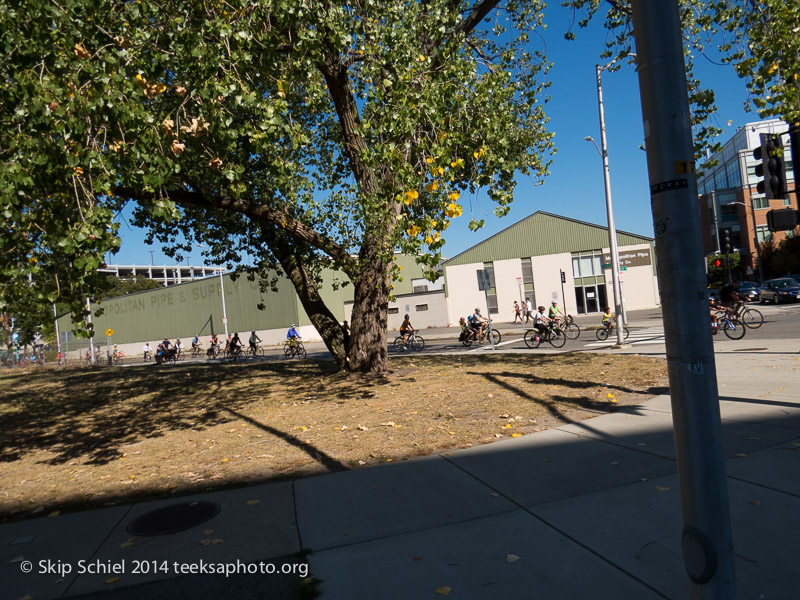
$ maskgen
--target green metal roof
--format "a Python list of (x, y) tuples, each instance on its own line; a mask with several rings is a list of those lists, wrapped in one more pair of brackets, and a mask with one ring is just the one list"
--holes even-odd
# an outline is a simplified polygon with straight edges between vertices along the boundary
[[(464, 264), (574, 252), (596, 250), (609, 247), (608, 228), (542, 211), (538, 211), (444, 262), (444, 267)], [(654, 239), (644, 236), (617, 230), (618, 246), (652, 243)]]

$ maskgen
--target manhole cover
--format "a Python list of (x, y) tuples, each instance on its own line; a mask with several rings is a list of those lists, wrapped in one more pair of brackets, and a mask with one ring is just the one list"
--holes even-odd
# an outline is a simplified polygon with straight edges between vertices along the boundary
[(207, 521), (217, 515), (220, 511), (220, 505), (210, 502), (189, 502), (171, 505), (145, 513), (131, 522), (126, 528), (129, 533), (138, 536), (151, 536), (169, 534), (184, 531)]

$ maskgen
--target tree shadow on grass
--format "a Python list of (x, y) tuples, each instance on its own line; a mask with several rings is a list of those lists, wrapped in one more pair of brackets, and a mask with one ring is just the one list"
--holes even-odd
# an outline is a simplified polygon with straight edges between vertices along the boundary
[[(0, 405), (0, 462), (15, 461), (32, 452), (46, 451), (51, 455), (43, 463), (57, 465), (81, 458), (91, 465), (103, 465), (122, 456), (124, 446), (148, 439), (161, 437), (172, 431), (192, 430), (199, 431), (238, 419), (241, 411), (277, 380), (300, 401), (330, 401), (332, 397), (322, 379), (337, 371), (332, 361), (308, 362), (152, 365), (110, 369), (105, 368), (65, 371), (43, 371), (32, 377), (4, 376), (0, 382), (5, 389)], [(339, 382), (337, 397), (371, 397), (373, 383), (356, 379)], [(287, 441), (279, 431), (269, 431)], [(312, 449), (305, 449), (313, 456)]]

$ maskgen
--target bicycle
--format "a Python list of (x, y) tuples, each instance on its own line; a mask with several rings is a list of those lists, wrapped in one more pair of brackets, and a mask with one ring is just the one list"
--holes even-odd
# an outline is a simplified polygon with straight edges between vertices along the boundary
[(734, 317), (743, 324), (746, 328), (756, 329), (762, 326), (764, 322), (764, 316), (759, 310), (752, 308), (746, 307), (744, 303), (738, 303), (733, 313)]
[(523, 340), (529, 348), (536, 348), (544, 341), (549, 342), (554, 348), (560, 348), (564, 346), (567, 338), (563, 330), (558, 326), (551, 323), (543, 333), (535, 328), (526, 331)]
[(226, 357), (232, 359), (234, 362), (243, 355), (243, 346), (236, 346), (234, 347), (230, 347), (226, 352)]
[(742, 322), (738, 320), (732, 312), (726, 309), (724, 309), (716, 312), (716, 325), (712, 322), (711, 327), (712, 335), (716, 335), (721, 327), (728, 338), (737, 340), (742, 338), (746, 332), (746, 328)]
[(117, 354), (112, 354), (111, 357), (112, 360), (112, 364), (116, 365), (120, 365), (123, 364), (124, 359), (124, 355), (121, 353)]
[(406, 335), (406, 343), (403, 342), (403, 336), (399, 336), (395, 339), (393, 344), (396, 351), (404, 351), (404, 345), (409, 347), (415, 351), (421, 351), (424, 347), (425, 343), (423, 338), (414, 331)]
[(215, 359), (219, 357), (221, 352), (219, 344), (214, 345), (212, 344), (206, 352), (207, 359)]
[(259, 356), (264, 356), (265, 352), (263, 348), (258, 344), (249, 347), (246, 352), (249, 356), (254, 357)]
[(197, 358), (203, 355), (205, 353), (204, 352), (201, 346), (197, 345), (192, 347), (191, 352), (191, 358)]
[(284, 352), (285, 358), (290, 359), (295, 357), (302, 358), (306, 358), (307, 353), (301, 340), (291, 341), (287, 340), (284, 344)]
[(575, 323), (573, 318), (570, 314), (566, 316), (565, 323), (561, 328), (566, 338), (572, 340), (576, 339), (580, 336), (581, 330), (579, 326)]
[[(610, 327), (605, 326), (605, 325), (596, 331), (596, 335), (597, 339), (601, 341), (605, 341), (612, 333), (614, 329), (613, 323)], [(627, 339), (629, 335), (629, 331), (627, 327), (623, 326), (623, 339)]]

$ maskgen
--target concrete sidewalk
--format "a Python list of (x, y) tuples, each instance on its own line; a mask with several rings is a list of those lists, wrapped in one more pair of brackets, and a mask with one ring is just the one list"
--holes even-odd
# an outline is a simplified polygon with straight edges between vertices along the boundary
[[(686, 598), (688, 586), (681, 553), (681, 521), (669, 397), (661, 396), (611, 414), (520, 437), (417, 460), (202, 495), (29, 520), (0, 526), (0, 598), (37, 600), (63, 597), (132, 598), (294, 598), (290, 588), (308, 562), (311, 575), (321, 579), (322, 599), (420, 598), (541, 598), (554, 599)], [(800, 582), (800, 360), (796, 340), (774, 340), (766, 352), (727, 345), (716, 355), (740, 598), (796, 599)], [(165, 505), (194, 501), (216, 502), (221, 509), (215, 517), (187, 531), (153, 537), (136, 536), (125, 530), (136, 517)], [(199, 564), (266, 565), (295, 573), (281, 576), (266, 573), (226, 575), (179, 572)], [(96, 571), (123, 567), (124, 572), (78, 573), (79, 561)], [(28, 560), (34, 572), (23, 573)]]

